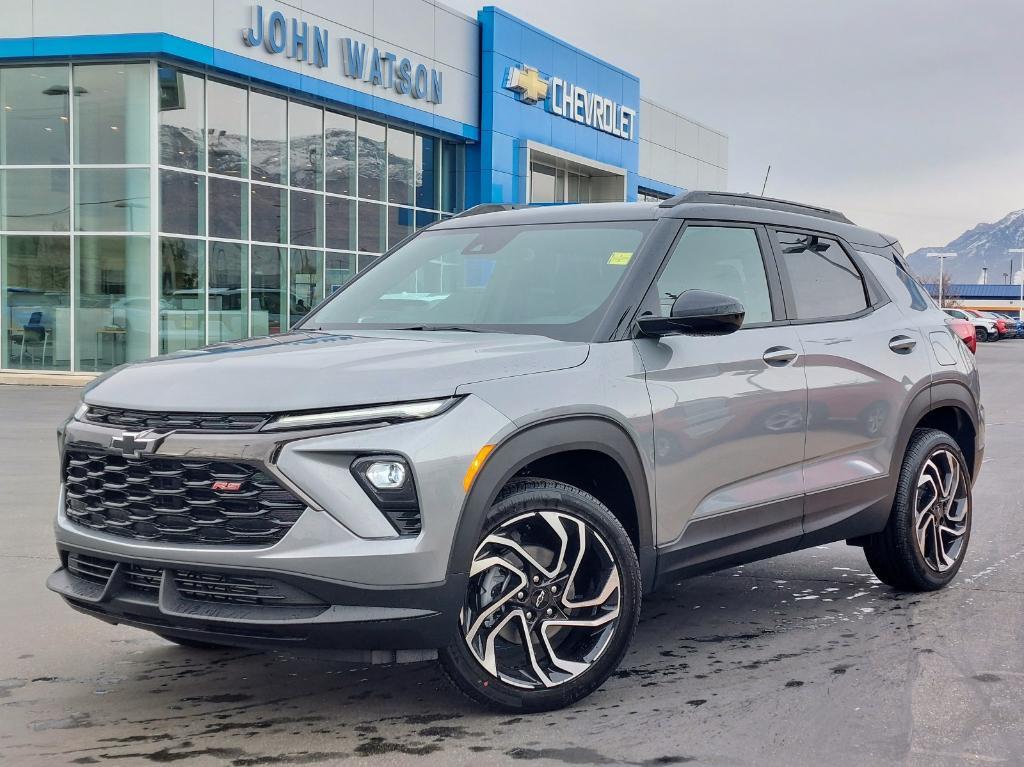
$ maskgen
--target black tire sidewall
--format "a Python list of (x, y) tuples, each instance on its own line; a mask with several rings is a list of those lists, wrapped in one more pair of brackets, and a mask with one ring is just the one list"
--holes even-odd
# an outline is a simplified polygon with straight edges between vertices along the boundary
[(460, 689), (474, 699), (507, 711), (522, 712), (545, 711), (565, 707), (596, 690), (616, 669), (629, 647), (639, 618), (641, 595), (640, 571), (634, 547), (622, 525), (607, 508), (592, 496), (570, 485), (549, 480), (527, 479), (513, 482), (499, 494), (484, 525), (479, 541), (510, 519), (525, 513), (545, 510), (558, 512), (581, 519), (602, 537), (619, 567), (621, 595), (621, 611), (616, 631), (609, 645), (594, 665), (577, 678), (551, 689), (528, 690), (509, 685), (482, 668), (461, 637), (439, 653), (442, 667)]

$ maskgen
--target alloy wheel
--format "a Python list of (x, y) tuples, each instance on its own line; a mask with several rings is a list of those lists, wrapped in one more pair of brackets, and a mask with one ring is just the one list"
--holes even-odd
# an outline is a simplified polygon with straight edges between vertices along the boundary
[(580, 518), (557, 511), (535, 511), (513, 517), (488, 534), (475, 551), (471, 565), (467, 601), (460, 620), (464, 641), (477, 662), (490, 674), (511, 686), (527, 689), (551, 689), (579, 677), (603, 655), (615, 633), (622, 607), (621, 570), (602, 535)]
[(965, 536), (969, 528), (970, 498), (967, 472), (958, 458), (949, 449), (939, 448), (930, 454), (919, 473), (914, 495), (914, 536), (919, 552), (927, 565), (936, 572), (945, 572), (955, 566), (963, 551)]

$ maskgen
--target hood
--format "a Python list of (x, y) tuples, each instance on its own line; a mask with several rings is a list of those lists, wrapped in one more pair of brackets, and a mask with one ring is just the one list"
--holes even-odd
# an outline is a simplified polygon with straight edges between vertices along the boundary
[(129, 365), (97, 380), (83, 395), (88, 404), (149, 411), (206, 412), (281, 412), (407, 401), (453, 395), (459, 385), (507, 377), (539, 373), (578, 366), (587, 359), (589, 344), (558, 341), (542, 336), (456, 332), (360, 331), (360, 335), (325, 332), (298, 332), (222, 344)]

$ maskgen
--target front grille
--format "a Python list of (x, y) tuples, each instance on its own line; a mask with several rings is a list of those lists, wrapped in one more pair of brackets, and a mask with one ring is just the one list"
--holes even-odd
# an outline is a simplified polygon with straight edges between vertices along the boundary
[[(63, 472), (66, 492), (67, 517), (76, 524), (114, 535), (140, 540), (192, 544), (239, 545), (266, 545), (278, 542), (297, 520), (305, 508), (304, 503), (258, 467), (247, 464), (198, 458), (171, 458), (155, 456), (129, 458), (87, 446), (71, 445), (66, 448)], [(212, 489), (218, 481), (236, 489)]]
[(82, 579), (102, 586), (106, 586), (116, 563), (107, 560), (71, 552), (68, 557), (67, 565), (70, 572)]
[(246, 413), (241, 414), (152, 412), (111, 408), (90, 405), (84, 415), (86, 422), (128, 429), (155, 429), (164, 430), (226, 432), (255, 432), (270, 418), (268, 414)]
[(389, 509), (384, 512), (392, 523), (400, 535), (418, 535), (422, 529), (422, 521), (419, 509), (405, 509), (393, 510)]

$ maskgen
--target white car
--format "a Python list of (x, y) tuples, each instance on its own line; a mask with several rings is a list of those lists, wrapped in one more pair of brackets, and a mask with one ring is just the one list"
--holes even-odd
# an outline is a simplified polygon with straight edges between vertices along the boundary
[(966, 320), (974, 325), (976, 329), (977, 337), (979, 341), (994, 341), (999, 340), (999, 334), (996, 321), (990, 318), (977, 316), (960, 309), (950, 308), (944, 308), (943, 310), (948, 316)]

